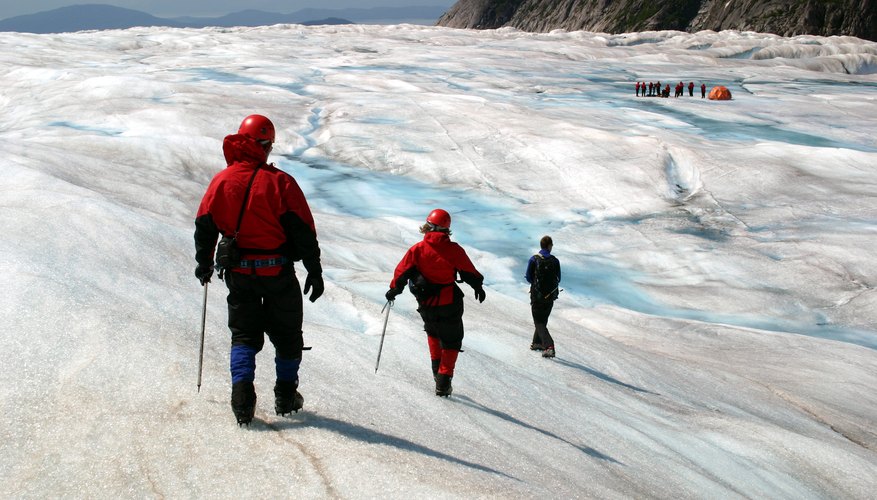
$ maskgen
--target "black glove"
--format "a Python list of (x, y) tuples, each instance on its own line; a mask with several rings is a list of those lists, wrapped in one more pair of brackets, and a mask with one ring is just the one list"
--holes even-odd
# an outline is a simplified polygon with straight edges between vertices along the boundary
[(482, 304), (486, 297), (485, 291), (484, 291), (483, 287), (479, 286), (479, 287), (474, 289), (475, 297), (477, 301)]
[(403, 292), (404, 288), (391, 288), (386, 292), (385, 297), (389, 302), (393, 302), (396, 296), (397, 296)]
[(207, 266), (198, 265), (195, 271), (195, 275), (202, 285), (203, 286), (210, 282), (215, 268), (211, 265)]
[(305, 281), (303, 293), (307, 295), (312, 288), (313, 290), (309, 298), (312, 303), (316, 301), (324, 292), (324, 283), (321, 275), (319, 274), (308, 273), (307, 277)]

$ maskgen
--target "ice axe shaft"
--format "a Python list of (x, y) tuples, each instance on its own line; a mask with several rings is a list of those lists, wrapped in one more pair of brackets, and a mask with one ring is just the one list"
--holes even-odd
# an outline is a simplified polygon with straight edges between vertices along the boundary
[(391, 308), (393, 304), (393, 301), (387, 301), (382, 310), (382, 313), (384, 313), (384, 320), (379, 349), (376, 362), (375, 373), (377, 373), (380, 361), (381, 354), (383, 345), (388, 322), (389, 314)]
[(203, 357), (205, 337), (206, 317), (208, 290), (208, 286), (209, 282), (203, 284), (204, 286), (202, 312), (201, 325), (198, 370), (197, 387), (199, 393), (200, 391), (201, 383), (202, 379)]

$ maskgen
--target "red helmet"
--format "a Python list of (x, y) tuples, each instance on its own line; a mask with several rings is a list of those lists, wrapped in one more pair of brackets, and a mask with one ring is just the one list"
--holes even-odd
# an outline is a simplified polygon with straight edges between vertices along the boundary
[(446, 211), (442, 209), (433, 209), (427, 217), (426, 220), (428, 223), (444, 228), (450, 228), (451, 222), (451, 218), (450, 214)]
[(238, 133), (260, 141), (267, 140), (274, 144), (275, 138), (275, 129), (273, 123), (265, 116), (255, 114), (249, 116), (244, 119), (239, 128)]

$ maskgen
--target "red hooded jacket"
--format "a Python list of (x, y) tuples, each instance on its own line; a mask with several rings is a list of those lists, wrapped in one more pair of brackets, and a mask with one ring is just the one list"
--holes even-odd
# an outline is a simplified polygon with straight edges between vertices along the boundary
[[(226, 137), (223, 146), (227, 167), (212, 179), (198, 209), (195, 224), (196, 259), (200, 266), (213, 265), (214, 252), (219, 235), (232, 236), (236, 229), (247, 187), (257, 168), (237, 237), (237, 242), (244, 259), (267, 259), (283, 256), (292, 261), (301, 260), (309, 273), (321, 274), (320, 253), (313, 217), (304, 195), (293, 177), (265, 162), (267, 155), (260, 144), (247, 136), (235, 134)], [(231, 268), (237, 272), (254, 272), (259, 275), (277, 275), (282, 270), (280, 266), (251, 269)]]
[(461, 279), (475, 289), (480, 288), (483, 282), (483, 276), (474, 266), (462, 247), (458, 244), (451, 241), (447, 232), (433, 231), (425, 234), (423, 240), (413, 245), (406, 253), (395, 269), (394, 276), (390, 284), (390, 288), (401, 289), (406, 285), (409, 279), (414, 279), (419, 272), (429, 283), (437, 285), (444, 285), (436, 296), (430, 298), (422, 305), (431, 306), (449, 305), (455, 301), (455, 290), (459, 290), (455, 283), (457, 272)]

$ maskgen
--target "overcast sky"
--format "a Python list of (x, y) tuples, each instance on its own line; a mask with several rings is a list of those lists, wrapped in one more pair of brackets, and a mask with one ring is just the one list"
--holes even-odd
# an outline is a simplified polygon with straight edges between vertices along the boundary
[(104, 3), (137, 10), (161, 17), (194, 16), (218, 16), (237, 11), (249, 9), (255, 9), (283, 13), (289, 13), (306, 8), (319, 8), (340, 9), (352, 7), (360, 8), (429, 5), (449, 7), (458, 0), (249, 0), (245, 3), (238, 0), (88, 0), (31, 0), (27, 2), (0, 2), (0, 19), (39, 12), (77, 4)]

